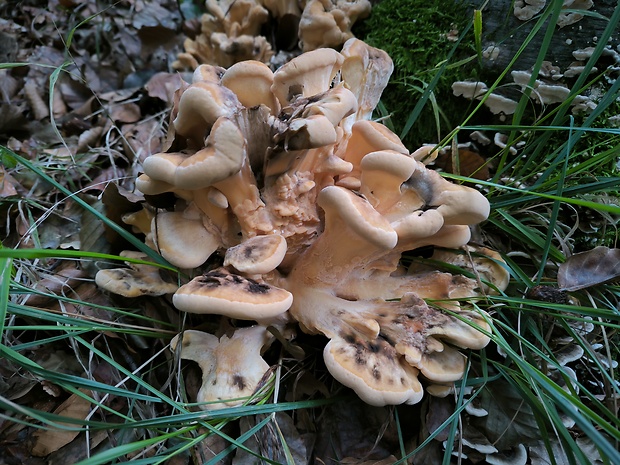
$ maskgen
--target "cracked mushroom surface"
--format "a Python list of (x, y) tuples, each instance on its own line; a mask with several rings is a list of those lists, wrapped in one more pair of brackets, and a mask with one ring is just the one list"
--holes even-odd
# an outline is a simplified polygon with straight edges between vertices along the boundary
[[(385, 126), (369, 120), (393, 67), (387, 54), (351, 38), (340, 53), (326, 48), (301, 54), (272, 74), (260, 66), (236, 66), (226, 70), (204, 67), (192, 83), (179, 89), (165, 152), (147, 157), (136, 187), (148, 196), (167, 195), (175, 199), (166, 209), (157, 209), (152, 219), (151, 246), (173, 248), (176, 240), (198, 250), (181, 227), (157, 230), (159, 219), (190, 225), (192, 238), (204, 237), (207, 246), (194, 254), (194, 278), (177, 289), (172, 301), (179, 310), (259, 322), (259, 326), (296, 324), (306, 333), (325, 335), (329, 340), (323, 353), (328, 370), (338, 381), (354, 390), (365, 402), (376, 406), (419, 402), (427, 385), (447, 385), (463, 377), (466, 359), (459, 349), (480, 349), (489, 343), (487, 315), (461, 307), (460, 301), (505, 287), (508, 279), (499, 279), (491, 289), (481, 286), (479, 280), (443, 272), (431, 266), (407, 269), (400, 259), (409, 251), (423, 247), (461, 248), (470, 241), (470, 226), (486, 220), (490, 203), (475, 189), (451, 183), (422, 163), (431, 159), (428, 146), (412, 153)], [(235, 95), (245, 89), (235, 83), (235, 74), (248, 83), (254, 68), (260, 81), (260, 96)], [(167, 259), (183, 269), (186, 262), (175, 262), (174, 254), (166, 250)]]

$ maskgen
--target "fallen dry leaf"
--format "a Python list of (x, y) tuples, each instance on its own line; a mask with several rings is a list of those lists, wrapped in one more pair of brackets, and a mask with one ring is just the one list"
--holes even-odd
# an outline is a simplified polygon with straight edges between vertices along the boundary
[[(51, 428), (44, 430), (39, 430), (34, 435), (36, 439), (32, 452), (33, 455), (43, 457), (59, 449), (72, 441), (79, 433), (79, 431), (73, 431), (56, 428)], [(54, 412), (55, 414), (74, 419), (80, 420), (84, 420), (90, 412), (91, 406), (91, 402), (76, 394), (72, 394), (69, 398), (58, 407)], [(84, 393), (90, 396), (89, 391), (80, 389)], [(74, 427), (77, 425), (67, 423), (66, 426), (70, 427)]]
[(559, 266), (557, 279), (559, 287), (563, 290), (570, 291), (574, 291), (600, 284), (616, 279), (620, 276), (620, 249), (615, 248), (611, 249), (602, 245), (591, 250), (575, 254), (568, 258), (564, 263)]
[(0, 164), (0, 198), (3, 198), (17, 195), (16, 187), (18, 184), (16, 180), (11, 176), (5, 172), (4, 167)]

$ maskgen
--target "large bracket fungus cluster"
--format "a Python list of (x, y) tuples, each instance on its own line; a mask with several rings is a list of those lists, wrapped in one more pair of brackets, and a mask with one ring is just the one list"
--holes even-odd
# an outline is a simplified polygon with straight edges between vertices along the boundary
[[(500, 288), (507, 284), (504, 270), (490, 259), (478, 280), (442, 272), (425, 265), (403, 266), (402, 253), (426, 246), (458, 248), (470, 241), (470, 227), (486, 219), (490, 204), (477, 190), (447, 181), (424, 164), (432, 159), (431, 146), (410, 153), (396, 135), (370, 117), (391, 74), (393, 64), (386, 53), (351, 38), (341, 51), (320, 49), (302, 54), (274, 72), (258, 61), (241, 62), (226, 69), (202, 64), (194, 73), (193, 82), (179, 90), (172, 113), (166, 151), (148, 156), (135, 186), (148, 198), (144, 210), (126, 220), (147, 235), (147, 243), (171, 263), (197, 276), (174, 292), (173, 303), (180, 311), (220, 315), (257, 324), (221, 338), (194, 331), (172, 341), (183, 357), (199, 361), (205, 375), (201, 399), (222, 400), (249, 395), (261, 379), (260, 373), (245, 374), (248, 362), (236, 364), (220, 345), (232, 346), (247, 340), (254, 361), (272, 339), (265, 331), (267, 325), (283, 328), (297, 325), (305, 332), (328, 337), (323, 356), (330, 373), (371, 405), (417, 403), (424, 394), (419, 375), (435, 394), (463, 376), (466, 361), (459, 348), (481, 349), (490, 341), (483, 331), (490, 329), (482, 313), (459, 308), (459, 299), (474, 297), (488, 291), (482, 282), (490, 281)], [(96, 281), (112, 291), (110, 271), (100, 271)], [(209, 391), (215, 384), (215, 373), (227, 371), (218, 382), (217, 395)], [(163, 195), (175, 201), (162, 208)], [(266, 372), (264, 361), (251, 364)], [(425, 299), (435, 299), (441, 306), (430, 306)]]

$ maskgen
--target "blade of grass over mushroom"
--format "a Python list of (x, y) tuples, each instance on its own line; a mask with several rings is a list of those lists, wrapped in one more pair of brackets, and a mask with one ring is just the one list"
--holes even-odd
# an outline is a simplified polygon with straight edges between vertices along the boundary
[(0, 249), (0, 258), (27, 259), (50, 258), (68, 258), (79, 259), (104, 260), (128, 262), (137, 264), (150, 265), (176, 272), (176, 268), (164, 262), (159, 263), (130, 257), (124, 257), (116, 255), (94, 252), (74, 250), (58, 249)]
[[(458, 395), (456, 401), (457, 410), (460, 407), (465, 408), (465, 384), (471, 367), (470, 360), (468, 359), (463, 377), (459, 382)], [(461, 421), (460, 416), (454, 416), (454, 417), (449, 426), (448, 435), (446, 441), (448, 445), (454, 444), (455, 442)], [(450, 465), (452, 456), (452, 447), (445, 447), (444, 454), (442, 461), (442, 465)]]
[[(534, 84), (539, 74), (542, 64), (551, 44), (551, 41), (554, 35), (558, 18), (562, 10), (562, 0), (554, 0), (548, 4), (541, 17), (548, 21), (543, 39), (539, 49), (537, 58), (534, 64), (528, 84), (522, 93), (514, 114), (512, 120), (512, 125), (519, 125), (530, 102), (530, 97), (534, 89)], [(507, 146), (511, 146), (514, 138), (517, 136), (515, 132), (511, 132), (506, 143)], [(508, 157), (508, 151), (504, 151), (503, 158)], [(505, 161), (500, 160), (499, 165), (502, 167)]]
[[(105, 422), (100, 422), (86, 421), (31, 408), (23, 405), (18, 404), (0, 395), (0, 408), (4, 411), (19, 414), (24, 414), (27, 418), (31, 418), (33, 422), (16, 417), (11, 417), (11, 421), (27, 426), (40, 429), (46, 429), (53, 428), (68, 431), (84, 431), (84, 426), (95, 429), (105, 429), (109, 428), (109, 424)], [(0, 413), (0, 418), (8, 418), (8, 416)], [(77, 426), (69, 426), (70, 423)]]
[[(620, 433), (618, 426), (614, 426), (583, 403), (575, 396), (570, 395), (543, 373), (528, 362), (524, 361), (520, 355), (509, 348), (508, 354), (512, 362), (520, 368), (523, 374), (533, 382), (553, 402), (553, 406), (562, 409), (566, 415), (572, 418), (587, 435), (591, 439), (596, 441), (596, 446), (612, 461), (609, 463), (618, 463), (620, 459), (620, 453), (598, 430), (603, 430), (616, 440), (620, 440)], [(556, 418), (555, 425), (561, 424), (560, 420)], [(564, 428), (558, 428), (558, 431), (568, 431)]]
[[(618, 327), (618, 323), (610, 323), (610, 321), (620, 321), (620, 318), (615, 310), (611, 308), (607, 309), (575, 305), (554, 303), (538, 300), (506, 296), (491, 296), (492, 302), (507, 304), (514, 308), (526, 313), (540, 314), (544, 310), (548, 310), (550, 315), (555, 316), (562, 316), (566, 319), (572, 319), (576, 321), (585, 321), (584, 316), (592, 317), (591, 323), (595, 325), (607, 325), (613, 328)], [(606, 321), (598, 321), (599, 318)]]
[[(409, 463), (409, 460), (416, 454), (421, 451), (439, 435), (443, 431), (448, 427), (455, 423), (458, 423), (460, 416), (467, 406), (478, 396), (480, 391), (478, 391), (469, 398), (457, 403), (456, 407), (453, 413), (430, 433), (429, 435), (420, 445), (397, 461), (391, 465), (399, 465)], [(467, 380), (464, 379), (458, 383), (464, 388), (467, 384)], [(464, 389), (460, 390), (464, 392)]]
[[(489, 218), (489, 221), (497, 227), (509, 233), (523, 241), (534, 245), (540, 249), (543, 247), (546, 241), (546, 236), (536, 229), (528, 227), (513, 216), (508, 211), (498, 209), (496, 212), (506, 223), (497, 219), (493, 217)], [(550, 247), (549, 253), (553, 259), (561, 262), (564, 261), (564, 256), (556, 247)], [(507, 229), (506, 222), (511, 227), (510, 230)]]
[(155, 251), (147, 246), (133, 235), (123, 228), (103, 215), (78, 196), (49, 176), (44, 171), (28, 160), (18, 155), (6, 147), (0, 145), (0, 156), (7, 156), (14, 159), (52, 185), (61, 192), (74, 201), (117, 233), (140, 251), (144, 253), (152, 259), (156, 263), (172, 270), (177, 270), (173, 267)]
[[(13, 260), (9, 257), (0, 258), (0, 341), (1, 341), (4, 333), (6, 317), (7, 317), (9, 300), (11, 277), (13, 270)], [(4, 249), (0, 249), (0, 251)]]
[[(559, 196), (555, 194), (536, 191), (531, 189), (525, 189), (517, 188), (488, 181), (477, 180), (449, 173), (441, 172), (443, 177), (460, 181), (475, 181), (476, 184), (497, 188), (499, 190), (504, 190), (519, 194), (522, 204), (526, 201), (531, 201), (537, 198), (542, 198), (571, 204), (589, 208), (600, 211), (605, 211), (614, 214), (620, 214), (620, 207), (613, 205), (604, 204), (578, 198), (563, 196)], [(609, 178), (607, 184), (602, 184), (604, 189), (612, 189), (620, 184), (620, 178)], [(569, 193), (574, 194), (578, 189), (579, 193), (584, 193), (584, 186), (569, 188), (564, 189), (564, 194)], [(492, 209), (498, 210), (499, 206), (494, 202), (494, 197), (489, 198)], [(602, 183), (596, 182), (587, 185), (593, 190), (601, 190), (595, 188)]]

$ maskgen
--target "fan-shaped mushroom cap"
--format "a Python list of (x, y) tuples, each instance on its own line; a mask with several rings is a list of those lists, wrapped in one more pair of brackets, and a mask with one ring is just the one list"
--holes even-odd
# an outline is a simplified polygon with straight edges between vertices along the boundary
[(229, 117), (241, 109), (240, 103), (235, 94), (230, 90), (212, 81), (200, 81), (192, 85), (182, 93), (177, 108), (177, 117), (172, 121), (176, 134), (191, 138), (195, 143), (200, 144), (213, 124), (222, 116)]
[(344, 59), (343, 55), (332, 49), (318, 49), (298, 56), (277, 70), (274, 74), (274, 82), (271, 89), (283, 107), (287, 105), (297, 96), (310, 97), (324, 92), (328, 90)]
[(242, 134), (234, 122), (227, 118), (222, 117), (216, 121), (206, 141), (206, 147), (193, 154), (188, 156), (181, 153), (160, 153), (152, 155), (146, 158), (143, 164), (145, 174), (155, 181), (163, 181), (179, 188), (186, 189), (198, 189), (210, 186), (233, 175), (240, 170), (245, 159), (245, 141)]
[[(107, 269), (98, 271), (95, 277), (96, 284), (101, 288), (116, 294), (131, 298), (147, 295), (152, 296), (158, 296), (174, 293), (178, 288), (177, 284), (170, 283), (163, 280), (160, 274), (159, 268), (150, 265), (138, 264), (127, 262), (129, 268)], [(128, 251), (122, 251), (120, 255), (125, 257), (144, 260), (148, 259), (147, 255), (140, 252)]]
[(225, 68), (218, 66), (211, 65), (205, 64), (200, 64), (194, 71), (192, 77), (192, 83), (207, 81), (216, 83), (220, 83), (221, 78), (226, 70)]
[(253, 60), (239, 62), (228, 68), (222, 77), (221, 84), (234, 92), (241, 104), (247, 108), (251, 108), (258, 105), (263, 104), (270, 108), (272, 114), (278, 114), (280, 106), (276, 98), (271, 92), (271, 87), (273, 83), (274, 75), (270, 68), (265, 64), (259, 61)]
[(299, 150), (316, 148), (328, 145), (333, 144), (337, 141), (337, 132), (332, 123), (325, 117), (321, 115), (315, 115), (304, 118), (294, 119), (288, 126), (285, 132), (286, 147), (290, 150)]
[(202, 386), (199, 391), (197, 401), (202, 403), (201, 408), (207, 410), (213, 410), (242, 405), (256, 391), (270, 367), (261, 356), (262, 349), (270, 344), (273, 338), (262, 325), (244, 328), (236, 329), (232, 336), (223, 336), (219, 339), (214, 335), (198, 331), (188, 330), (173, 338), (170, 343), (172, 351), (177, 349), (181, 341), (180, 358), (197, 362), (202, 370)]
[(396, 245), (398, 238), (396, 233), (387, 220), (382, 217), (369, 203), (345, 188), (334, 186), (328, 186), (321, 191), (318, 197), (318, 205), (325, 210), (326, 223), (335, 222), (335, 217), (339, 217), (350, 229), (370, 244), (383, 249), (391, 249)]
[(230, 273), (224, 267), (197, 277), (179, 288), (173, 297), (173, 303), (177, 309), (191, 313), (212, 314), (224, 315), (232, 318), (248, 320), (265, 320), (279, 315), (287, 311), (294, 299), (291, 293), (283, 289)]
[(264, 274), (274, 270), (284, 259), (287, 249), (286, 239), (282, 236), (278, 234), (273, 234), (269, 235), (257, 236), (248, 239), (236, 246), (229, 248), (226, 252), (224, 266), (232, 266), (237, 270), (243, 273), (250, 274)]
[(386, 150), (390, 150), (407, 155), (409, 154), (407, 148), (403, 145), (398, 136), (383, 125), (373, 121), (361, 120), (355, 122), (351, 128), (351, 134), (346, 144), (344, 151), (339, 151), (340, 157), (352, 164), (354, 168), (350, 174), (342, 178), (338, 182), (345, 181), (352, 182), (348, 179), (352, 177), (359, 180), (360, 174), (360, 166), (362, 158), (372, 152)]
[(326, 365), (332, 376), (343, 384), (353, 389), (360, 398), (367, 403), (374, 406), (395, 405), (404, 403), (409, 404), (414, 404), (420, 401), (423, 395), (423, 389), (418, 380), (418, 373), (417, 369), (399, 361), (400, 357), (392, 347), (382, 339), (367, 341), (352, 335), (344, 338), (334, 338), (325, 346), (323, 354)]
[[(463, 248), (466, 253), (450, 250), (436, 250), (433, 254), (432, 259), (441, 261), (455, 265), (471, 271), (480, 277), (483, 282), (489, 283), (499, 290), (505, 290), (509, 284), (510, 278), (510, 274), (505, 265), (499, 253), (488, 248), (472, 245), (464, 245)], [(486, 291), (490, 291), (487, 287)]]
[(356, 97), (359, 105), (356, 120), (368, 120), (379, 102), (380, 96), (387, 85), (394, 68), (392, 60), (385, 51), (371, 47), (359, 39), (351, 38), (344, 45), (341, 53), (345, 58), (342, 67), (342, 76), (343, 80)]
[[(360, 193), (365, 196), (375, 209), (384, 214), (394, 207), (398, 210), (398, 203), (405, 200), (401, 187), (404, 182), (410, 178), (417, 166), (416, 161), (408, 155), (395, 151), (385, 150), (370, 153), (363, 157), (360, 164), (361, 172), (361, 186)], [(414, 199), (419, 205), (416, 209), (420, 207), (422, 203), (419, 198)]]
[(192, 217), (182, 212), (164, 212), (156, 215), (152, 222), (153, 239), (160, 254), (172, 264), (181, 268), (195, 268), (203, 264), (222, 244), (221, 239), (206, 229), (199, 215)]

